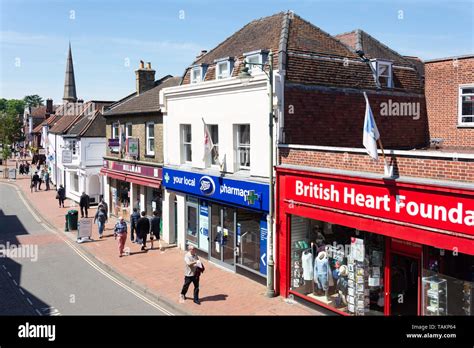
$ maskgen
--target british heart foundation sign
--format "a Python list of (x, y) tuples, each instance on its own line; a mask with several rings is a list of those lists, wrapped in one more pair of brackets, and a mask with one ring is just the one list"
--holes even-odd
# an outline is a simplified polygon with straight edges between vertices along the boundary
[(474, 235), (474, 192), (463, 194), (421, 189), (402, 186), (369, 184), (361, 184), (340, 181), (301, 177), (285, 176), (285, 183), (286, 199), (294, 201), (327, 207), (393, 220), (434, 228)]

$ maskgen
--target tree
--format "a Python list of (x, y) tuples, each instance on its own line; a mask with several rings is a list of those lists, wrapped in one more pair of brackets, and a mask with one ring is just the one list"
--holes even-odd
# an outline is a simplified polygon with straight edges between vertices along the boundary
[(21, 127), (22, 126), (20, 121), (16, 114), (9, 113), (5, 112), (0, 112), (0, 141), (3, 145), (8, 144), (12, 144), (20, 140), (22, 136)]
[(38, 95), (27, 95), (29, 96), (25, 96), (23, 100), (25, 102), (26, 106), (35, 107), (36, 107), (44, 105), (44, 100)]

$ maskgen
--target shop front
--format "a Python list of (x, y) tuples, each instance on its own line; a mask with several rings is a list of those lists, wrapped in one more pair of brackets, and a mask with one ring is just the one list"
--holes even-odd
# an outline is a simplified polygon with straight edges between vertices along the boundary
[(190, 244), (197, 248), (213, 262), (234, 271), (244, 270), (263, 277), (266, 275), (267, 245), (268, 185), (262, 182), (244, 181), (200, 173), (184, 171), (168, 168), (163, 168), (163, 185), (167, 192), (164, 204), (171, 207), (163, 217), (164, 225), (169, 225), (175, 217), (178, 234), (177, 239), (182, 241), (181, 245), (184, 249)]
[(281, 295), (299, 297), (345, 315), (474, 315), (474, 190), (423, 185), (397, 181), (333, 175), (283, 168), (277, 168), (277, 260), (278, 290)]
[(109, 206), (109, 213), (114, 216), (123, 216), (125, 220), (129, 220), (134, 208), (146, 212), (147, 216), (151, 216), (155, 210), (161, 212), (161, 201), (162, 197), (161, 186), (161, 180), (162, 168), (142, 165), (131, 164), (123, 162), (105, 160), (101, 173), (105, 178), (106, 182), (105, 187), (109, 189), (105, 191), (105, 199)]

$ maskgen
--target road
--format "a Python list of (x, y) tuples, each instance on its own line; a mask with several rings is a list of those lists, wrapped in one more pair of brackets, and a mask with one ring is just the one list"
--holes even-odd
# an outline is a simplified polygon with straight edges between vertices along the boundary
[(34, 212), (29, 210), (14, 187), (0, 183), (0, 315), (171, 315), (173, 310), (160, 304), (125, 284), (115, 277), (109, 274), (80, 250), (77, 245), (49, 227)]

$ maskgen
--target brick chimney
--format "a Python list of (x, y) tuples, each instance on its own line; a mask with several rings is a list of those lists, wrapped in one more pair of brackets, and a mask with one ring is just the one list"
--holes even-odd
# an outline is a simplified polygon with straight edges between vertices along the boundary
[(49, 98), (49, 99), (46, 100), (46, 118), (48, 118), (52, 113), (53, 115), (53, 100)]
[(135, 71), (136, 75), (136, 90), (138, 95), (139, 95), (150, 89), (154, 87), (155, 77), (155, 70), (151, 69), (151, 64), (149, 61), (145, 69), (144, 65), (144, 61), (140, 61), (140, 67)]

